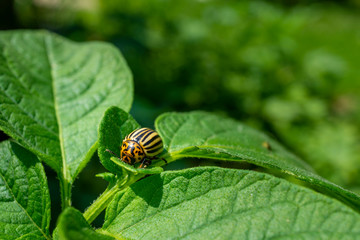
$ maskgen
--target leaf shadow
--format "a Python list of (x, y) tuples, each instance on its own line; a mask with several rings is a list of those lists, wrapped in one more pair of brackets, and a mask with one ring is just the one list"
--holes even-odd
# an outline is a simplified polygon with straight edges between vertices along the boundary
[(163, 180), (160, 176), (160, 174), (156, 174), (145, 178), (135, 184), (131, 185), (130, 187), (135, 194), (139, 197), (143, 199), (146, 203), (152, 207), (158, 208), (160, 204), (163, 197)]
[(10, 141), (10, 143), (11, 149), (14, 154), (19, 160), (26, 168), (30, 168), (31, 166), (35, 166), (39, 161), (35, 155), (33, 153), (26, 149), (22, 147), (18, 144), (12, 141)]

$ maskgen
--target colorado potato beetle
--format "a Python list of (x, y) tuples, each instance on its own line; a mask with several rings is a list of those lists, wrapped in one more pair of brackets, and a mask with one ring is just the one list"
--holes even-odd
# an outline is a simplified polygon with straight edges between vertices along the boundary
[[(161, 138), (157, 132), (149, 128), (142, 128), (135, 130), (125, 137), (122, 143), (119, 159), (131, 165), (141, 162), (140, 168), (144, 166), (145, 168), (151, 164), (151, 160), (155, 158), (159, 154), (163, 151), (163, 143)], [(116, 156), (117, 155), (107, 149), (107, 151), (111, 153)], [(163, 161), (167, 162), (164, 158)]]

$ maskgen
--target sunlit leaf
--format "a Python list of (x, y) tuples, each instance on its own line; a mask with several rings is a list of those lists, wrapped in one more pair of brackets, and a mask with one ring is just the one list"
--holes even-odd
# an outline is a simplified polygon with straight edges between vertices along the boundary
[(61, 171), (64, 179), (69, 182), (73, 181), (77, 175), (86, 164), (96, 149), (97, 131), (99, 123), (104, 112), (109, 106), (115, 105), (129, 111), (133, 96), (132, 76), (123, 58), (117, 49), (109, 44), (97, 42), (83, 43), (76, 43), (51, 33), (43, 31), (9, 31), (0, 33), (0, 129), (37, 155), (59, 173)]
[(174, 159), (189, 157), (200, 158), (209, 158), (227, 161), (245, 161), (263, 167), (274, 170), (278, 170), (302, 180), (311, 184), (315, 187), (347, 203), (353, 207), (359, 209), (360, 205), (360, 199), (357, 195), (330, 182), (316, 174), (307, 164), (297, 157), (289, 152), (277, 142), (264, 134), (237, 121), (227, 118), (204, 112), (191, 112), (189, 113), (169, 113), (161, 115), (156, 122), (156, 127), (164, 142), (165, 149), (167, 150), (167, 157)]
[(99, 231), (119, 238), (132, 239), (330, 239), (357, 239), (360, 233), (360, 215), (350, 208), (337, 200), (315, 192), (287, 181), (267, 174), (244, 170), (225, 169), (213, 167), (203, 167), (171, 172), (167, 171), (157, 175), (153, 175), (134, 184), (126, 191), (118, 193), (108, 208), (103, 228)]

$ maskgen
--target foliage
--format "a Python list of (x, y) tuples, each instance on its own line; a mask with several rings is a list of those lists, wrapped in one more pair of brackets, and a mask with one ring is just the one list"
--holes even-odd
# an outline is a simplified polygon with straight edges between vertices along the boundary
[[(118, 153), (123, 137), (140, 126), (128, 112), (133, 98), (131, 74), (119, 52), (107, 43), (75, 43), (51, 33), (42, 31), (8, 31), (0, 34), (0, 98), (0, 128), (13, 138), (0, 144), (0, 220), (0, 235), (2, 239), (102, 239), (148, 239), (189, 238), (193, 239), (212, 238), (226, 239), (231, 237), (247, 239), (282, 238), (298, 238), (315, 239), (332, 237), (336, 238), (357, 239), (360, 233), (360, 196), (317, 175), (310, 166), (297, 157), (272, 138), (240, 122), (211, 113), (201, 111), (165, 113), (156, 119), (155, 126), (164, 143), (165, 150), (149, 168), (143, 169), (128, 165), (105, 151), (109, 149)], [(98, 175), (109, 182), (107, 189), (83, 213), (71, 207), (71, 187), (76, 177), (84, 168), (97, 148), (101, 162), (109, 172)], [(213, 159), (220, 161), (248, 162), (258, 166), (258, 171), (212, 167), (198, 167), (175, 171), (163, 170), (165, 160), (169, 163), (180, 161), (187, 157), (193, 161)], [(50, 196), (42, 163), (48, 164), (58, 174), (62, 195), (62, 213), (52, 234), (49, 229), (50, 213)], [(96, 230), (90, 225), (106, 208), (106, 217), (102, 227)], [(286, 180), (288, 176), (293, 176), (308, 185)]]
[(219, 112), (241, 120), (269, 132), (286, 144), (315, 168), (321, 175), (334, 181), (341, 185), (355, 189), (360, 185), (360, 148), (359, 144), (360, 108), (360, 88), (358, 60), (360, 56), (358, 37), (360, 33), (358, 26), (359, 19), (358, 9), (348, 9), (338, 5), (333, 6), (329, 4), (298, 5), (287, 7), (264, 1), (167, 1), (154, 0), (144, 1), (100, 1), (98, 7), (92, 11), (80, 15), (82, 32), (63, 32), (69, 36), (90, 36), (112, 42), (121, 49), (134, 72), (136, 96), (133, 112), (140, 123), (152, 124), (148, 116), (155, 118), (159, 111), (169, 110), (186, 111), (200, 109)]
[(1, 213), (0, 216), (0, 235), (1, 239), (19, 239), (24, 236), (28, 237), (25, 239), (50, 239), (49, 234), (50, 212), (50, 198), (45, 173), (42, 165), (34, 155), (17, 144), (9, 141), (5, 141), (0, 143), (0, 198)]
[[(152, 176), (135, 184), (126, 191), (117, 194), (108, 208), (104, 225), (100, 232), (107, 233), (129, 239), (167, 239), (171, 238), (194, 239), (270, 239), (274, 238), (303, 239), (316, 239), (333, 237), (355, 239), (359, 236), (360, 218), (359, 214), (344, 208), (337, 202), (286, 181), (261, 173), (250, 171), (203, 167), (164, 173)], [(340, 222), (344, 224), (335, 224)]]
[(99, 39), (111, 42), (120, 48), (134, 73), (136, 96), (132, 113), (141, 124), (150, 125), (159, 113), (170, 110), (185, 111), (200, 109), (219, 112), (241, 120), (272, 134), (308, 162), (324, 177), (355, 191), (360, 191), (360, 148), (359, 144), (360, 108), (360, 88), (358, 60), (360, 56), (358, 37), (360, 33), (358, 28), (360, 4), (356, 1), (338, 3), (334, 1), (271, 1), (197, 1), (185, 0), (176, 2), (159, 0), (137, 1), (112, 0), (108, 1), (91, 0), (84, 4), (75, 4), (71, 1), (61, 1), (51, 4), (41, 1), (25, 0), (15, 2), (15, 8), (18, 13), (19, 28), (28, 27), (47, 27), (73, 39), (80, 40)]
[(55, 170), (61, 179), (62, 197), (68, 199), (62, 203), (70, 206), (70, 187), (76, 177), (96, 150), (97, 132), (96, 128), (106, 108), (112, 105), (117, 105), (129, 111), (132, 100), (132, 86), (131, 75), (123, 59), (116, 48), (102, 43), (77, 44), (45, 32), (28, 32), (3, 32), (0, 36), (0, 47), (2, 54), (0, 59), (1, 81), (1, 110), (0, 117), (1, 129), (38, 156), (43, 161)]

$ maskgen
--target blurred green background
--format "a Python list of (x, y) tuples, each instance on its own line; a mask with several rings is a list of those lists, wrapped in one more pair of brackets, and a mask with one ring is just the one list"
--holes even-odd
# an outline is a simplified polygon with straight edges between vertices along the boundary
[[(97, 40), (111, 42), (121, 50), (133, 72), (135, 84), (135, 98), (132, 113), (141, 125), (152, 127), (155, 117), (166, 111), (185, 111), (201, 109), (233, 117), (269, 134), (313, 166), (320, 175), (346, 188), (360, 193), (360, 113), (359, 109), (360, 79), (360, 0), (338, 1), (241, 1), (193, 0), (172, 1), (168, 0), (125, 1), (121, 0), (24, 0), (12, 1), (1, 0), (1, 29), (38, 28), (50, 30), (76, 41), (90, 41)], [(94, 175), (101, 166), (93, 160), (80, 176), (74, 195), (80, 197), (79, 209), (84, 208), (105, 185), (101, 180), (94, 180)], [(81, 191), (92, 188), (85, 194)]]

